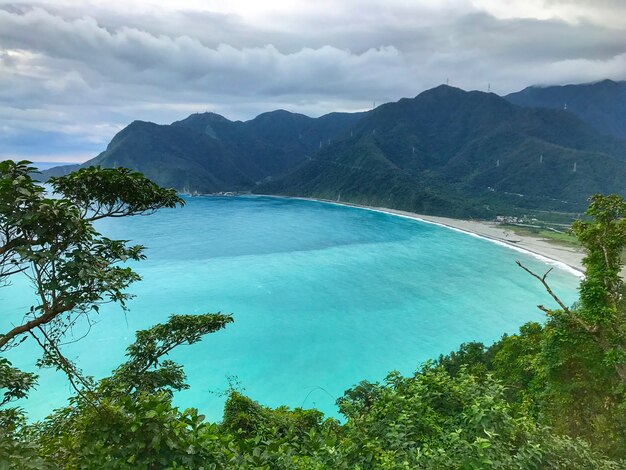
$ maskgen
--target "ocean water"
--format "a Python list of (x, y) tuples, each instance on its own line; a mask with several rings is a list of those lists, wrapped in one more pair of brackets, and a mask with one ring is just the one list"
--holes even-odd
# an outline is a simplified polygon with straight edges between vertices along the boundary
[[(124, 359), (124, 348), (133, 341), (135, 331), (165, 320), (172, 313), (232, 312), (236, 322), (192, 346), (183, 346), (171, 355), (187, 372), (190, 389), (176, 394), (175, 402), (182, 407), (195, 406), (211, 420), (221, 420), (225, 392), (231, 384), (266, 406), (317, 407), (329, 415), (338, 416), (334, 401), (348, 388), (362, 380), (381, 381), (393, 369), (409, 375), (424, 361), (457, 348), (460, 343), (475, 340), (491, 343), (505, 333), (513, 333), (526, 321), (544, 321), (537, 304), (553, 305), (536, 281), (514, 264), (518, 259), (539, 272), (549, 268), (536, 258), (463, 233), (430, 224), (373, 211), (309, 201), (264, 197), (190, 197), (184, 209), (164, 210), (154, 215), (105, 221), (98, 228), (109, 237), (128, 239), (146, 246), (148, 259), (133, 266), (143, 279), (131, 288), (134, 298), (126, 315), (115, 305), (104, 306), (86, 338), (63, 347), (66, 354), (87, 373), (101, 378)], [(43, 369), (38, 389), (22, 405), (35, 420), (61, 405), (71, 392), (63, 374)], [(0, 289), (0, 301), (6, 314), (0, 319), (2, 331), (19, 320), (34, 300), (28, 283), (18, 279), (13, 285)], [(549, 276), (553, 289), (569, 303), (576, 301), (578, 277), (558, 266)], [(8, 354), (15, 364), (30, 371), (39, 352), (30, 339)], [(87, 325), (79, 325), (73, 333), (77, 339), (86, 333)]]

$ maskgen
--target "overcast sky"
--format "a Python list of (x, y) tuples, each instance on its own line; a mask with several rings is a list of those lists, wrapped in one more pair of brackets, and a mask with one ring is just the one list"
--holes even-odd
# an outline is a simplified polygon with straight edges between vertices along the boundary
[(281, 108), (316, 116), (335, 110), (353, 111), (366, 109), (377, 103), (413, 96), (450, 78), (450, 84), (466, 89), (488, 89), (502, 95), (535, 84), (582, 83), (606, 78), (626, 80), (626, 0), (205, 0), (104, 0), (13, 2), (0, 1), (0, 158), (25, 158), (37, 161), (84, 161), (102, 151), (114, 134), (136, 118), (166, 124), (194, 112), (213, 111), (232, 119), (249, 119), (265, 111)]

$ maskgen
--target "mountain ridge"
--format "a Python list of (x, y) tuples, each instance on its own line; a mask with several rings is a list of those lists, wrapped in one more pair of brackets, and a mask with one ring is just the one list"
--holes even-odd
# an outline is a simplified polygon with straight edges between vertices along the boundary
[[(496, 95), (476, 91), (468, 92), (443, 85), (424, 92), (416, 97), (382, 105), (371, 112), (355, 126), (352, 141), (340, 142), (318, 152), (316, 161), (308, 163), (283, 179), (260, 186), (260, 192), (290, 195), (300, 195), (333, 199), (337, 197), (363, 203), (431, 213), (430, 207), (420, 201), (449, 199), (449, 195), (476, 200), (493, 200), (496, 192), (518, 194), (549, 200), (559, 200), (574, 207), (583, 206), (590, 192), (623, 191), (622, 178), (626, 177), (626, 142), (602, 136), (573, 115), (562, 111), (518, 107)], [(355, 189), (354, 181), (362, 181)], [(364, 185), (368, 178), (374, 183)], [(479, 214), (485, 212), (474, 207)]]
[(261, 114), (249, 121), (232, 121), (216, 113), (196, 113), (167, 125), (141, 121), (134, 121), (114, 136), (104, 152), (81, 165), (59, 167), (44, 172), (44, 177), (58, 176), (84, 166), (97, 165), (106, 167), (125, 166), (140, 172), (162, 185), (178, 189), (205, 192), (229, 191), (247, 189), (263, 179), (281, 174), (287, 169), (307, 158), (307, 154), (314, 152), (322, 142), (334, 139), (361, 118), (363, 113), (330, 113), (316, 118), (281, 110)]
[(565, 109), (589, 124), (603, 134), (626, 139), (626, 81), (616, 81), (605, 79), (596, 82), (555, 86), (531, 86), (517, 92), (506, 95), (505, 99), (515, 104), (528, 107), (542, 107), (554, 109)]
[[(185, 191), (207, 193), (234, 191), (337, 199), (445, 215), (488, 217), (502, 207), (561, 208), (579, 209), (593, 192), (617, 192), (623, 194), (626, 180), (626, 141), (605, 135), (569, 111), (539, 107), (523, 107), (493, 93), (472, 91), (441, 85), (410, 98), (383, 104), (370, 111), (358, 113), (332, 113), (316, 118), (283, 110), (267, 112), (247, 121), (232, 121), (216, 113), (197, 113), (168, 125), (135, 121), (118, 133), (100, 155), (82, 165), (126, 166), (145, 174), (159, 184)], [(76, 167), (63, 167), (43, 173), (48, 177), (70, 171)]]

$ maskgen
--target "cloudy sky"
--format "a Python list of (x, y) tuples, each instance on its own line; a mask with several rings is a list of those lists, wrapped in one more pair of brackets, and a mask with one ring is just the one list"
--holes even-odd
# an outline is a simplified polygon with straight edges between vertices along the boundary
[(115, 133), (136, 118), (165, 124), (194, 112), (213, 111), (232, 119), (249, 119), (264, 111), (281, 108), (316, 116), (335, 110), (363, 110), (371, 105), (410, 96), (449, 80), (450, 84), (461, 88), (486, 90), (489, 82), (495, 93), (506, 94), (532, 84), (558, 84), (587, 82), (606, 78), (626, 80), (626, 0), (175, 0), (105, 0), (10, 2), (0, 0), (0, 157), (48, 161), (84, 161), (102, 151)]

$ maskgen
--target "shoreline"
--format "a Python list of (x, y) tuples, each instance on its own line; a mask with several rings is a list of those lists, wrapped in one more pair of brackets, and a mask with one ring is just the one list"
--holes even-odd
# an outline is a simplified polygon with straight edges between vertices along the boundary
[(447, 217), (427, 215), (395, 209), (373, 206), (369, 206), (346, 202), (315, 198), (268, 195), (260, 195), (245, 195), (303, 200), (338, 205), (388, 214), (411, 219), (426, 223), (440, 226), (490, 241), (504, 247), (533, 256), (546, 264), (559, 267), (581, 278), (584, 277), (584, 267), (581, 262), (585, 254), (582, 249), (551, 243), (541, 238), (528, 235), (519, 235), (502, 228), (495, 222), (472, 220), (456, 219)]

